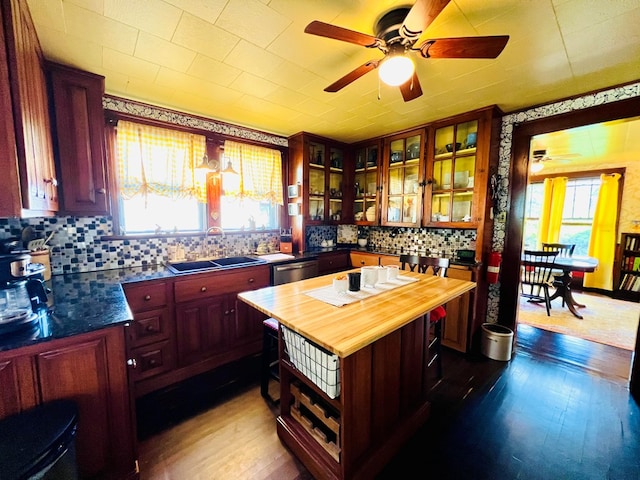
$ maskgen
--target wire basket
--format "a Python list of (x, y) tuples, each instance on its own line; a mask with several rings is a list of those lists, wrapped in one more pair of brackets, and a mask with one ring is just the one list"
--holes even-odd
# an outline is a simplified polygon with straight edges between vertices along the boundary
[(338, 356), (317, 345), (295, 332), (282, 325), (281, 326), (285, 343), (285, 349), (291, 361), (295, 367), (331, 398), (334, 399), (338, 397), (340, 393), (340, 361)]

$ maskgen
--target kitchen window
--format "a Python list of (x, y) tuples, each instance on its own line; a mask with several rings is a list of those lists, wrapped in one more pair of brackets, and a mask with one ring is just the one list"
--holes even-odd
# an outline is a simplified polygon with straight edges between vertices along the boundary
[(118, 206), (120, 234), (141, 234), (157, 232), (203, 232), (208, 226), (217, 225), (227, 230), (279, 229), (279, 207), (283, 204), (281, 155), (278, 150), (235, 142), (226, 141), (221, 149), (223, 153), (219, 161), (208, 163), (217, 165), (214, 172), (198, 168), (207, 157), (207, 138), (203, 135), (128, 121), (119, 120), (116, 133)]

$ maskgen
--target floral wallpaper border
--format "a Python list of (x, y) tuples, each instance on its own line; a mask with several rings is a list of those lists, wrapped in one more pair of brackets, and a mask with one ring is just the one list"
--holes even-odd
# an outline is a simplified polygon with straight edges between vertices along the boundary
[(226, 123), (195, 116), (163, 108), (112, 96), (103, 95), (103, 105), (104, 109), (134, 115), (145, 118), (166, 122), (177, 125), (199, 129), (234, 137), (240, 139), (252, 140), (284, 147), (288, 147), (288, 139), (286, 138)]
[[(502, 117), (501, 125), (499, 155), (498, 174), (501, 180), (498, 186), (497, 211), (502, 212), (508, 210), (510, 200), (509, 189), (509, 174), (512, 151), (512, 138), (514, 126), (535, 120), (584, 109), (599, 105), (607, 104), (640, 96), (640, 82), (600, 91), (576, 98), (564, 100), (518, 112), (508, 114)], [(500, 287), (499, 283), (489, 286), (488, 301), (487, 322), (492, 323), (497, 322)], [(492, 240), (492, 251), (503, 252), (506, 234), (506, 218), (504, 222), (494, 221)]]

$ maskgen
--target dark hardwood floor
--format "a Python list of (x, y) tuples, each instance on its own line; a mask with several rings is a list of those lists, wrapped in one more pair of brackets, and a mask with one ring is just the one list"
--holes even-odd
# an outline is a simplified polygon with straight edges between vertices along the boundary
[[(377, 480), (407, 478), (468, 479), (640, 479), (640, 406), (629, 394), (627, 378), (631, 356), (630, 352), (522, 325), (517, 331), (517, 346), (510, 362), (493, 361), (480, 355), (466, 355), (444, 349), (444, 378), (431, 390), (432, 412), (430, 419), (378, 476)], [(265, 408), (256, 377), (238, 383), (235, 397), (233, 383), (221, 396), (209, 395), (210, 407), (199, 401), (195, 411), (193, 401), (187, 401), (181, 413), (178, 399), (193, 398), (188, 395), (174, 395), (170, 413), (163, 418), (162, 409), (158, 409), (142, 423), (153, 428), (142, 441), (140, 451), (141, 479), (178, 479), (175, 473), (205, 469), (208, 473), (197, 478), (306, 479), (309, 473), (282, 447), (274, 434), (257, 433), (262, 439), (254, 457), (243, 453), (243, 474), (225, 476), (224, 472), (237, 471), (231, 463), (236, 461), (232, 454), (226, 459), (210, 451), (219, 444), (232, 452), (243, 451), (251, 433), (238, 440), (228, 434), (229, 429), (265, 432), (276, 414), (274, 408)], [(239, 403), (246, 415), (236, 417), (217, 434), (211, 419), (216, 411), (228, 408)], [(162, 405), (156, 397), (150, 403)]]

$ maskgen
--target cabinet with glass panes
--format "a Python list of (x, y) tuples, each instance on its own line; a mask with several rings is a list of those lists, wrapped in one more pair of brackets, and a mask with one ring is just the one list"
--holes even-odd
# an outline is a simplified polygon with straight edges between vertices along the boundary
[(354, 155), (355, 159), (354, 192), (353, 213), (355, 224), (377, 224), (378, 220), (378, 190), (379, 185), (378, 175), (379, 153), (380, 149), (378, 141), (375, 142), (356, 146)]
[(433, 159), (430, 166), (431, 192), (431, 203), (425, 205), (425, 223), (475, 223), (473, 206), (476, 168), (477, 160), (478, 120), (474, 119), (437, 128), (434, 130)]
[(422, 196), (422, 181), (421, 174), (424, 170), (424, 146), (425, 132), (423, 128), (413, 131), (389, 137), (384, 140), (383, 173), (384, 178), (382, 196), (382, 224), (396, 226), (412, 226), (419, 225), (421, 220)]
[(315, 141), (308, 141), (309, 154), (308, 171), (309, 175), (308, 204), (308, 216), (309, 220), (318, 222), (341, 221), (343, 214), (343, 196), (344, 150), (327, 144)]

